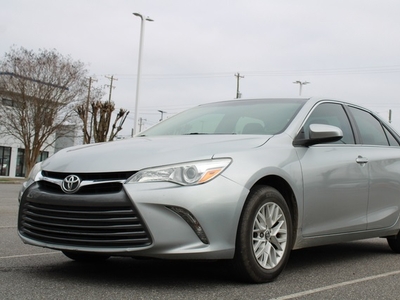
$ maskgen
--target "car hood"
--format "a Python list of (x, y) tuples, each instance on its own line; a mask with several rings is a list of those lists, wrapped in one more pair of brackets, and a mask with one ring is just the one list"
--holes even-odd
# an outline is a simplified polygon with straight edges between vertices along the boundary
[(227, 136), (219, 135), (191, 135), (187, 136), (138, 137), (125, 140), (104, 143), (90, 144), (63, 149), (44, 161), (42, 165), (43, 170), (58, 172), (106, 172), (129, 171), (136, 171), (144, 168), (163, 165), (195, 160), (209, 159), (216, 155), (224, 155), (224, 153), (229, 153), (258, 147), (265, 143), (271, 136), (261, 135), (231, 135)]

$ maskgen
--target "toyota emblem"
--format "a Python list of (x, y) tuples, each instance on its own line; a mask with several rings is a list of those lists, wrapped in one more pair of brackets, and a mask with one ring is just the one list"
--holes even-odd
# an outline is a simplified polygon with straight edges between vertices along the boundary
[(81, 181), (79, 177), (75, 175), (68, 175), (63, 181), (61, 187), (64, 192), (69, 194), (74, 193), (79, 189)]

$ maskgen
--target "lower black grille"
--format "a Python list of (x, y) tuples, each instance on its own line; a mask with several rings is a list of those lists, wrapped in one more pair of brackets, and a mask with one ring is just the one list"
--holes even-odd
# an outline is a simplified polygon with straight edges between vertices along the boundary
[[(49, 202), (49, 194), (30, 192), (32, 201), (23, 198), (21, 202), (19, 217), (19, 230), (22, 235), (37, 241), (54, 244), (93, 247), (139, 247), (151, 244), (151, 240), (146, 228), (134, 207), (124, 200), (124, 192), (113, 195), (118, 199), (111, 199), (97, 195), (97, 198), (87, 195), (67, 195), (63, 196), (58, 194)], [(39, 191), (38, 186), (32, 189)]]

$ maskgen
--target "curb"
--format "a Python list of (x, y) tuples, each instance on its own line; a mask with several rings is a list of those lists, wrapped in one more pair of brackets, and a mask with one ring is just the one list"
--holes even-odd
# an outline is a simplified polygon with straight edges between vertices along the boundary
[(21, 184), (26, 180), (3, 180), (5, 181), (1, 180), (0, 179), (0, 184)]

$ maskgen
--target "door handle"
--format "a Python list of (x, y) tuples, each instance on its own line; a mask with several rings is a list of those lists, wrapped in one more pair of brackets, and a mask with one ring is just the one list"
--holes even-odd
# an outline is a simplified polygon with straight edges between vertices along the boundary
[(368, 159), (359, 155), (356, 160), (357, 163), (362, 165), (366, 165), (364, 164), (368, 163)]

